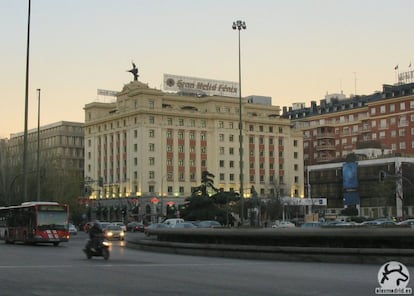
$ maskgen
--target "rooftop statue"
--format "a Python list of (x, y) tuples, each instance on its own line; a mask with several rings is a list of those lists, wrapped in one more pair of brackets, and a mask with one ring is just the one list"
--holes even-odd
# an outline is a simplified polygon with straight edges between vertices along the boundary
[(138, 68), (136, 66), (134, 62), (132, 62), (133, 69), (132, 67), (132, 69), (127, 71), (127, 72), (131, 72), (132, 73), (134, 77), (134, 81), (137, 81), (139, 76), (138, 72)]

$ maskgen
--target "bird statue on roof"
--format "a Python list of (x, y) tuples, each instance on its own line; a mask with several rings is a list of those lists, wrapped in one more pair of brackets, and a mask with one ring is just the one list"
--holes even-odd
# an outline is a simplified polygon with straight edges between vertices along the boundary
[(127, 71), (128, 72), (132, 73), (134, 77), (134, 81), (137, 81), (139, 76), (138, 73), (138, 69), (133, 61), (132, 64), (133, 68), (132, 69)]

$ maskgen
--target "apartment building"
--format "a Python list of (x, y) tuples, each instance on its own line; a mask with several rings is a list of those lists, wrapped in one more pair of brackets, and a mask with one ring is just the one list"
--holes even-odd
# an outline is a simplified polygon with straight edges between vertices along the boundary
[(414, 83), (394, 85), (383, 85), (383, 91), (368, 95), (355, 96), (351, 98), (346, 98), (334, 96), (328, 96), (317, 105), (315, 101), (311, 101), (311, 107), (305, 108), (302, 104), (300, 108), (284, 108), (283, 117), (291, 119), (297, 129), (303, 131), (304, 157), (305, 166), (343, 160), (351, 152), (356, 149), (369, 148), (376, 148), (390, 150), (394, 153), (404, 156), (414, 156)]
[[(163, 92), (138, 81), (134, 81), (125, 85), (112, 103), (94, 102), (85, 105), (85, 177), (91, 180), (102, 180), (101, 184), (95, 183), (90, 198), (102, 200), (109, 199), (130, 198), (148, 202), (154, 197), (178, 201), (190, 196), (193, 188), (200, 185), (202, 171), (206, 170), (215, 175), (214, 185), (227, 191), (232, 190), (238, 192), (240, 188), (239, 145), (239, 98), (215, 95), (213, 96), (170, 93)], [(243, 98), (242, 103), (243, 133), (243, 171), (244, 181), (243, 190), (246, 198), (250, 197), (250, 189), (253, 185), (260, 197), (277, 196), (304, 197), (302, 132), (292, 129), (290, 120), (280, 118), (280, 107), (256, 102)]]

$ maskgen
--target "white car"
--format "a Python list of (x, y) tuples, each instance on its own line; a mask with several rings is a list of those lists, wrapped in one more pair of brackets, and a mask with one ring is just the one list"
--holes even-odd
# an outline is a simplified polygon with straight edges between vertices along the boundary
[(126, 225), (122, 222), (112, 222), (111, 224), (120, 226), (123, 231), (126, 232), (127, 230), (127, 229)]
[(287, 221), (281, 221), (277, 223), (273, 225), (272, 224), (272, 228), (292, 228), (296, 227), (294, 223)]
[(70, 235), (77, 235), (77, 229), (74, 225), (70, 223), (68, 226), (70, 227), (68, 228), (69, 230)]

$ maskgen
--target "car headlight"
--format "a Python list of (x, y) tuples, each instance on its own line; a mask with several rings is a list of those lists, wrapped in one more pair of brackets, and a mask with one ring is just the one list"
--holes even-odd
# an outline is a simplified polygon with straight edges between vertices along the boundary
[(124, 236), (126, 234), (123, 232), (124, 231), (120, 232), (120, 236)]
[(111, 232), (107, 232), (107, 236), (113, 236), (113, 233)]

